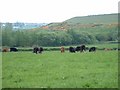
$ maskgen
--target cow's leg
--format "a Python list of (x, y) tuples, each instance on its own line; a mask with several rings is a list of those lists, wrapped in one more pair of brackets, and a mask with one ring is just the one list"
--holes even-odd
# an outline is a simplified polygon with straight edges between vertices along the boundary
[(37, 51), (36, 49), (36, 53), (37, 55)]
[(41, 54), (41, 51), (38, 52)]

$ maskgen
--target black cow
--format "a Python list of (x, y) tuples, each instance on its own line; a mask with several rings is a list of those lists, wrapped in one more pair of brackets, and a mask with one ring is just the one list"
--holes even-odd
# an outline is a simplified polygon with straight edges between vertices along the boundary
[(39, 53), (42, 53), (43, 49), (41, 46), (39, 49)]
[(82, 46), (77, 46), (76, 49), (77, 53), (79, 50), (81, 52), (86, 51), (86, 49), (85, 45), (80, 45)]
[(12, 47), (11, 49), (10, 47), (10, 52), (13, 52), (11, 51), (16, 52), (19, 50), (16, 48)]
[(81, 47), (79, 46), (77, 46), (76, 49), (77, 52), (81, 50)]
[(89, 52), (95, 52), (96, 51), (96, 47), (91, 47), (89, 50)]
[(38, 48), (39, 47), (35, 47), (34, 49), (33, 47), (33, 53), (34, 53), (38, 54), (36, 53), (42, 53), (43, 49), (42, 47)]
[(69, 47), (69, 52), (74, 53), (75, 53), (75, 48), (73, 47)]
[(37, 54), (39, 50), (39, 48), (38, 47), (34, 47), (33, 49), (33, 53), (36, 53)]

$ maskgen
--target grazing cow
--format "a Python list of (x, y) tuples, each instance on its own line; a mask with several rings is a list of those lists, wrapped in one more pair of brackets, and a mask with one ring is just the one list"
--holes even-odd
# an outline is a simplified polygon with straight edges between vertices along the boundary
[(8, 52), (10, 50), (7, 48), (3, 48), (2, 52)]
[(113, 50), (117, 50), (117, 48), (113, 48)]
[(62, 46), (60, 50), (61, 50), (61, 53), (64, 53), (65, 51), (64, 47)]
[(42, 53), (43, 49), (41, 46), (39, 49), (39, 53)]
[(12, 47), (11, 49), (10, 47), (10, 52), (13, 52), (11, 51), (16, 52), (19, 50), (16, 48)]
[(81, 49), (80, 52), (86, 51), (86, 49), (85, 45), (81, 45)]
[(77, 53), (79, 50), (81, 52), (86, 51), (86, 49), (85, 45), (80, 45), (82, 46), (77, 46), (76, 49)]
[(33, 53), (39, 54), (37, 53), (42, 53), (43, 49), (42, 47), (38, 48), (39, 47), (35, 47), (34, 49), (33, 47)]
[(69, 47), (69, 52), (74, 53), (75, 53), (75, 48), (73, 47)]
[(81, 50), (81, 47), (79, 46), (77, 46), (76, 49), (77, 52)]
[(39, 50), (39, 48), (38, 47), (34, 47), (33, 49), (33, 53), (36, 53), (37, 54)]
[(95, 52), (96, 51), (96, 47), (91, 47), (89, 50), (89, 52)]

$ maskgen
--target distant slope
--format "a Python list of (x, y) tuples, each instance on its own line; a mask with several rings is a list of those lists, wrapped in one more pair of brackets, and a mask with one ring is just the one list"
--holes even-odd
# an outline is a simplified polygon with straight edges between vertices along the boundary
[(115, 14), (110, 14), (96, 15), (86, 16), (78, 17), (74, 17), (63, 22), (59, 23), (52, 23), (48, 24), (45, 26), (38, 28), (32, 30), (65, 30), (65, 31), (72, 28), (76, 29), (85, 28), (91, 28), (95, 27), (100, 26), (108, 27), (117, 26), (118, 20), (118, 15), (117, 13)]
[(112, 23), (117, 23), (118, 21), (118, 14), (117, 13), (115, 14), (111, 14), (97, 15), (86, 16), (80, 17), (76, 17), (69, 19), (64, 22), (66, 22), (70, 24), (75, 24), (79, 23), (84, 24), (93, 24), (100, 23), (98, 24), (103, 24), (107, 23), (105, 24)]

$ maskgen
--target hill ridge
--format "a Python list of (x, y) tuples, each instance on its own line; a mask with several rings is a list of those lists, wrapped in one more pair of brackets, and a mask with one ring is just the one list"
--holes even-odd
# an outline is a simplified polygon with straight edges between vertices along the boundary
[(104, 25), (103, 26), (105, 25), (110, 26), (114, 25), (117, 26), (118, 22), (118, 13), (115, 13), (111, 14), (105, 14), (95, 15), (83, 16), (79, 16), (71, 18), (62, 22), (50, 23), (45, 26), (39, 28), (33, 29), (36, 30), (67, 30), (73, 28), (77, 28), (78, 29), (84, 27), (88, 28), (93, 27), (100, 26)]

